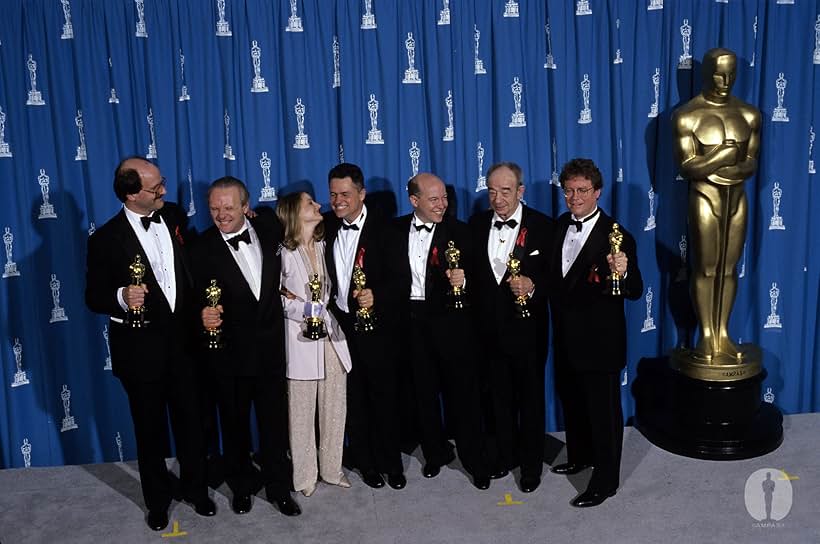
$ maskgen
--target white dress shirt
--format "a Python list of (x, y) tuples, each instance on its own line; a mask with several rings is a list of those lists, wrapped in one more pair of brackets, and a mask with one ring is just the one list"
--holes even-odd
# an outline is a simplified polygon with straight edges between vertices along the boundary
[[(257, 301), (260, 299), (261, 289), (261, 279), (262, 259), (261, 248), (258, 236), (248, 220), (246, 218), (243, 226), (239, 231), (230, 234), (220, 233), (228, 248), (230, 253), (234, 258)], [(239, 242), (236, 250), (226, 240), (241, 234), (247, 230), (252, 243)]]
[[(151, 222), (147, 231), (142, 224), (140, 215), (124, 206), (125, 215), (148, 259), (152, 272), (158, 283), (173, 313), (175, 307), (176, 295), (175, 266), (173, 245), (169, 228), (162, 218), (160, 223)], [(117, 293), (117, 299), (122, 309), (127, 310), (127, 306), (122, 298), (122, 286)]]
[[(561, 262), (562, 268), (562, 277), (565, 277), (577, 258), (595, 225), (600, 217), (597, 206), (595, 210), (584, 218), (577, 218), (572, 214), (573, 220), (582, 222), (582, 228), (579, 232), (574, 225), (570, 225), (563, 241)], [(586, 217), (591, 219), (585, 221)]]
[[(427, 259), (429, 252), (436, 225), (435, 223), (423, 223), (414, 213), (408, 234), (408, 255), (412, 278), (411, 289), (411, 300), (416, 300), (421, 301), (425, 300), (425, 286)], [(433, 228), (429, 233), (426, 229), (417, 230), (416, 225), (423, 225)]]
[(507, 219), (516, 221), (516, 226), (512, 228), (505, 224), (500, 230), (494, 226), (495, 222), (503, 220), (494, 212), (490, 222), (490, 231), (488, 239), (487, 252), (490, 264), (495, 276), (496, 281), (499, 285), (507, 270), (507, 263), (509, 256), (513, 251), (521, 225), (523, 205), (519, 202), (515, 212)]
[(362, 209), (359, 216), (354, 222), (350, 223), (343, 219), (342, 224), (347, 225), (356, 225), (359, 229), (349, 229), (339, 228), (333, 249), (334, 261), (336, 272), (337, 295), (335, 300), (338, 308), (349, 314), (348, 299), (353, 269), (355, 264), (357, 249), (367, 213), (366, 205)]

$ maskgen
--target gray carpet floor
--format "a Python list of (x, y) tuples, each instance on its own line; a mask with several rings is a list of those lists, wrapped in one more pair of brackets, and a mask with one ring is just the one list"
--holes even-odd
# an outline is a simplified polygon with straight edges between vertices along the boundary
[[(654, 447), (632, 426), (625, 429), (621, 485), (617, 495), (596, 508), (575, 509), (568, 502), (587, 486), (588, 472), (565, 478), (550, 473), (546, 465), (542, 484), (532, 495), (519, 492), (516, 473), (494, 482), (488, 491), (475, 490), (457, 462), (443, 469), (437, 479), (423, 479), (418, 453), (404, 458), (408, 485), (403, 491), (365, 487), (357, 473), (348, 474), (354, 486), (348, 490), (321, 484), (311, 498), (295, 495), (303, 510), (301, 517), (285, 518), (261, 496), (255, 497), (252, 512), (239, 517), (230, 510), (228, 489), (224, 484), (212, 494), (219, 510), (214, 518), (199, 518), (186, 503), (173, 503), (170, 513), (171, 525), (159, 534), (147, 529), (135, 462), (0, 471), (0, 541), (4, 544), (35, 542), (97, 542), (342, 543), (620, 543), (708, 543), (717, 542), (820, 543), (820, 455), (820, 414), (802, 414), (784, 418), (784, 442), (778, 450), (762, 457), (739, 461), (703, 461), (678, 456)], [(772, 521), (758, 521), (763, 510), (760, 469), (770, 469), (777, 486), (773, 496)], [(545, 436), (548, 465), (565, 460), (561, 432)]]

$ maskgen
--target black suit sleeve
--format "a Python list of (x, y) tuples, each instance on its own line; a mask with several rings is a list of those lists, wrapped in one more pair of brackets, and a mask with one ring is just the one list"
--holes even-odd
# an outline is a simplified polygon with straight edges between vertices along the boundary
[(117, 290), (129, 284), (127, 263), (120, 263), (122, 271), (117, 269), (117, 262), (115, 245), (110, 228), (93, 234), (88, 240), (85, 299), (88, 307), (91, 311), (124, 319), (125, 313), (117, 300)]

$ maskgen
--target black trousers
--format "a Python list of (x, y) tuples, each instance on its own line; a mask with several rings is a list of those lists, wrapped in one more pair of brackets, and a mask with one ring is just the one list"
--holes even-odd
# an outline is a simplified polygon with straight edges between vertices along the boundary
[(480, 394), (478, 377), (479, 371), (473, 347), (475, 343), (470, 327), (471, 323), (468, 314), (457, 311), (449, 311), (444, 313), (430, 312), (425, 303), (412, 301), (409, 323), (409, 362), (412, 372), (422, 452), (427, 463), (442, 465), (451, 452), (443, 426), (441, 398), (443, 398), (447, 422), (452, 425), (459, 457), (466, 470), (473, 475), (485, 476), (488, 472), (484, 451), (484, 443), (481, 425)]
[(162, 380), (146, 382), (129, 379), (120, 379), (127, 394), (136, 440), (138, 466), (143, 497), (148, 510), (166, 510), (174, 495), (171, 479), (165, 463), (168, 416), (170, 417), (180, 469), (181, 491), (184, 498), (195, 502), (207, 498), (207, 486), (204, 436), (197, 395), (197, 388), (193, 376), (171, 375)]
[(390, 474), (403, 473), (400, 445), (399, 411), (397, 361), (398, 351), (391, 343), (392, 338), (384, 323), (374, 331), (360, 333), (355, 330), (355, 315), (337, 310), (335, 313), (346, 337), (353, 364), (351, 372), (347, 376), (347, 408), (346, 431), (348, 442), (348, 451), (352, 458), (352, 464), (362, 472), (371, 471)]
[(594, 469), (588, 488), (593, 491), (608, 492), (618, 489), (623, 435), (623, 420), (619, 382), (620, 372), (577, 372), (556, 367), (556, 382), (564, 413), (568, 461), (572, 463), (593, 465)]
[(214, 382), (219, 410), (223, 452), (225, 461), (226, 481), (235, 495), (253, 494), (254, 488), (254, 472), (252, 468), (250, 453), (252, 448), (250, 427), (251, 405), (254, 407), (258, 428), (263, 483), (270, 501), (288, 495), (292, 485), (292, 466), (287, 456), (289, 442), (288, 433), (288, 414), (285, 376), (266, 376), (214, 376)]
[(490, 395), (492, 399), (492, 410), (495, 441), (494, 470), (509, 470), (520, 465), (522, 476), (537, 477), (542, 475), (545, 427), (545, 361), (541, 360), (534, 350), (520, 350), (509, 337), (501, 335), (487, 360)]

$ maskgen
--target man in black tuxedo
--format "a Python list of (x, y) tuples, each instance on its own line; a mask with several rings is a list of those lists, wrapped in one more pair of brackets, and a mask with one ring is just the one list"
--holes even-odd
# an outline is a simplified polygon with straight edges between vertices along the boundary
[[(593, 473), (587, 489), (571, 501), (572, 506), (584, 507), (596, 506), (615, 494), (618, 487), (623, 430), (619, 375), (626, 363), (626, 323), (624, 313), (624, 298), (635, 300), (641, 296), (643, 284), (637, 260), (635, 239), (621, 227), (623, 239), (619, 252), (612, 256), (609, 237), (615, 221), (597, 206), (603, 185), (601, 173), (590, 159), (573, 159), (564, 166), (560, 179), (569, 212), (562, 215), (557, 222), (550, 282), (553, 287), (550, 299), (553, 319), (557, 392), (562, 402), (566, 435), (568, 462), (554, 466), (551, 471), (560, 474), (574, 474), (591, 466)], [(613, 296), (607, 277), (614, 272), (619, 272), (622, 295)]]
[[(284, 320), (279, 288), (281, 266), (277, 250), (283, 238), (283, 228), (272, 213), (261, 213), (247, 220), (249, 193), (241, 181), (232, 177), (223, 177), (213, 182), (208, 191), (209, 210), (215, 225), (203, 233), (192, 251), (192, 257), (197, 297), (201, 305), (201, 322), (205, 329), (221, 329), (222, 348), (207, 349), (205, 354), (216, 394), (219, 411), (227, 482), (233, 493), (232, 508), (238, 515), (250, 512), (254, 485), (251, 457), (250, 409), (254, 406), (258, 427), (263, 481), (269, 501), (275, 503), (283, 514), (293, 516), (301, 514), (300, 506), (291, 498), (291, 466), (287, 458), (288, 442), (288, 418), (285, 373)], [(212, 307), (206, 297), (206, 290), (213, 279), (221, 290), (219, 305)]]
[[(487, 424), (495, 438), (491, 454), (493, 478), (504, 478), (513, 467), (521, 466), (521, 488), (523, 492), (532, 492), (539, 486), (542, 472), (545, 425), (545, 410), (544, 375), (548, 341), (548, 319), (547, 304), (549, 287), (547, 280), (549, 252), (553, 236), (553, 221), (543, 214), (520, 203), (525, 190), (522, 169), (515, 163), (503, 162), (492, 165), (487, 174), (490, 210), (477, 213), (470, 219), (469, 226), (476, 255), (475, 273), (471, 289), (481, 339), (485, 373), (492, 401), (492, 418)], [(514, 278), (506, 268), (511, 254), (520, 262), (520, 275)], [(515, 304), (517, 299), (526, 301), (529, 317), (520, 317), (520, 305)]]
[[(453, 218), (444, 217), (448, 204), (445, 186), (441, 179), (429, 173), (419, 173), (408, 182), (407, 189), (414, 213), (395, 219), (397, 248), (392, 269), (400, 279), (402, 330), (406, 332), (405, 364), (411, 369), (422, 452), (425, 459), (423, 474), (428, 479), (439, 474), (440, 468), (453, 460), (454, 456), (443, 427), (440, 394), (443, 399), (448, 422), (453, 424), (457, 450), (464, 467), (471, 475), (475, 486), (483, 490), (489, 488), (490, 480), (484, 450), (481, 427), (478, 370), (473, 349), (475, 342), (472, 319), (468, 309), (448, 308), (448, 293), (454, 286), (471, 288), (470, 266), (472, 249), (465, 224)], [(458, 267), (449, 269), (446, 254), (450, 240), (461, 253)]]
[[(88, 245), (85, 298), (87, 306), (94, 312), (110, 315), (110, 344), (113, 374), (119, 378), (128, 396), (137, 445), (138, 464), (143, 495), (148, 512), (147, 523), (153, 530), (162, 530), (168, 523), (167, 511), (173, 496), (172, 483), (165, 464), (168, 409), (170, 413), (180, 467), (183, 498), (193, 503), (197, 513), (204, 516), (214, 516), (216, 509), (207, 492), (204, 438), (198, 406), (195, 371), (189, 350), (192, 318), (192, 282), (187, 256), (183, 248), (186, 216), (176, 205), (164, 202), (166, 180), (155, 165), (140, 157), (131, 157), (122, 161), (115, 170), (114, 189), (124, 208), (89, 238)], [(145, 327), (133, 328), (125, 322), (127, 309), (145, 306)], [(141, 284), (133, 286), (129, 269), (138, 255), (147, 270)]]
[[(364, 205), (366, 192), (362, 170), (356, 164), (340, 163), (328, 173), (331, 212), (325, 215), (326, 248), (325, 253), (328, 273), (332, 280), (330, 311), (336, 316), (345, 334), (353, 362), (353, 369), (347, 376), (347, 418), (346, 427), (351, 464), (360, 470), (364, 481), (369, 487), (380, 488), (385, 484), (382, 474), (386, 474), (388, 484), (394, 489), (403, 489), (405, 485), (399, 440), (398, 385), (396, 350), (392, 343), (395, 324), (395, 275), (388, 270), (386, 257), (391, 248), (388, 225)], [(377, 320), (372, 331), (357, 330), (355, 313), (360, 307), (373, 310)], [(361, 267), (366, 277), (365, 289), (356, 289), (352, 276), (355, 265)]]

